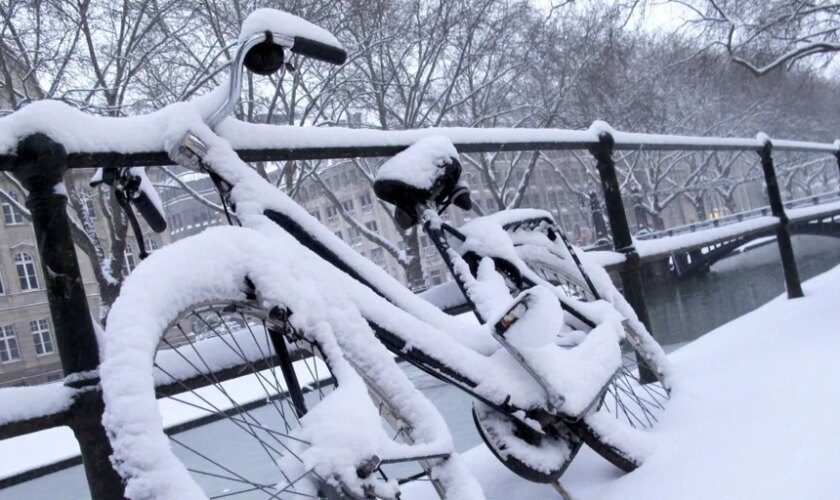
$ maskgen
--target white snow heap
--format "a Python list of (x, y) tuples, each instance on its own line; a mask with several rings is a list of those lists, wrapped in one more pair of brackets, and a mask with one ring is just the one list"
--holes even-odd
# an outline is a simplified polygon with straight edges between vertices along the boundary
[(600, 135), (605, 133), (613, 136), (614, 138), (616, 131), (607, 122), (600, 120), (596, 120), (589, 126), (588, 132), (593, 133), (597, 139)]
[(770, 138), (767, 134), (763, 132), (760, 132), (756, 134), (755, 138), (758, 145), (762, 147), (768, 143), (772, 143)]
[(375, 180), (394, 180), (421, 189), (430, 189), (439, 176), (443, 173), (441, 167), (449, 162), (451, 158), (458, 159), (458, 152), (450, 140), (446, 136), (437, 135), (424, 138), (417, 141), (408, 148), (394, 156), (384, 163), (377, 172)]
[(333, 34), (326, 30), (299, 17), (280, 10), (268, 8), (262, 8), (252, 11), (244, 21), (240, 30), (239, 41), (243, 42), (251, 36), (268, 31), (293, 37), (298, 36), (328, 45), (342, 47)]
[[(65, 386), (60, 382), (28, 387), (12, 387), (0, 389), (0, 425), (4, 425), (12, 422), (40, 417), (60, 412), (68, 409), (71, 405), (74, 397), (79, 391)], [(0, 470), (0, 477), (2, 477), (2, 470)]]

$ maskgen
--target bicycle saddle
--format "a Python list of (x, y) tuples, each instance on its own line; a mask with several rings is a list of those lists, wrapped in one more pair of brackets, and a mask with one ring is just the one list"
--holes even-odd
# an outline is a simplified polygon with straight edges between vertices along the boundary
[(396, 206), (396, 221), (405, 229), (417, 223), (421, 211), (432, 200), (438, 206), (451, 202), (466, 210), (472, 208), (468, 189), (459, 183), (462, 170), (457, 151), (448, 138), (440, 136), (432, 136), (420, 140), (387, 161), (377, 172), (374, 184), (374, 192), (381, 199)]

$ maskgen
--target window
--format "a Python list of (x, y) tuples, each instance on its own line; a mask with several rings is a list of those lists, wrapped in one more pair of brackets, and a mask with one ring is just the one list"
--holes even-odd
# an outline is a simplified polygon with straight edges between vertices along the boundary
[(343, 240), (343, 238), (342, 231), (340, 230), (336, 231), (335, 231), (334, 235), (335, 234), (338, 238)]
[(159, 249), (159, 245), (155, 239), (151, 238), (147, 238), (145, 242), (145, 245), (148, 252), (151, 252), (155, 250)]
[(341, 203), (341, 205), (345, 212), (352, 215), (354, 212), (354, 204), (352, 198), (351, 200), (347, 200)]
[(29, 253), (22, 252), (15, 255), (14, 259), (19, 280), (21, 290), (34, 290), (39, 289), (37, 277), (35, 270), (34, 261), (32, 257)]
[(381, 267), (385, 267), (385, 254), (383, 248), (374, 248), (371, 252), (370, 256), (373, 262)]
[(136, 266), (136, 262), (133, 253), (133, 251), (130, 245), (126, 245), (124, 253), (125, 262), (126, 268), (129, 273), (134, 270)]
[(435, 269), (430, 271), (429, 276), (429, 282), (430, 286), (438, 285), (442, 283), (441, 273), (439, 269)]
[(427, 236), (423, 235), (421, 238), (421, 254), (428, 257), (436, 255), (436, 248), (431, 241)]
[(0, 327), (0, 362), (4, 363), (14, 361), (20, 359), (20, 355), (16, 335), (15, 329), (13, 325), (7, 325)]
[(335, 223), (337, 220), (338, 212), (336, 207), (334, 206), (328, 206), (326, 212), (327, 210), (327, 221), (330, 223)]
[(354, 228), (349, 228), (349, 234), (350, 244), (355, 246), (362, 244), (362, 237), (361, 233), (358, 229)]
[(37, 355), (43, 355), (52, 353), (54, 350), (53, 344), (49, 327), (49, 323), (47, 319), (36, 320), (30, 321), (30, 328), (35, 346)]
[(365, 227), (370, 231), (376, 233), (378, 233), (378, 225), (376, 221), (370, 221), (366, 223), (365, 222)]
[(94, 194), (87, 191), (83, 191), (80, 198), (90, 219), (96, 219), (97, 215), (94, 198)]
[(365, 193), (359, 199), (362, 210), (362, 213), (366, 214), (373, 212), (373, 203), (370, 194)]
[[(24, 219), (22, 211), (16, 206), (4, 200), (2, 207), (5, 225), (19, 225), (24, 223)], [(10, 197), (16, 201), (20, 201), (16, 193), (9, 191), (8, 193)]]

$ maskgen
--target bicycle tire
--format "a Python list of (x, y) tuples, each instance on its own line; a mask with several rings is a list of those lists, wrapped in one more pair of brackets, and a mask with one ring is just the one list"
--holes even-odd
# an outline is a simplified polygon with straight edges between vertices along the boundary
[[(378, 490), (376, 485), (428, 476), (447, 456), (411, 457), (409, 463), (380, 464), (375, 456), (355, 469), (357, 475), (371, 478), (364, 491), (351, 490), (337, 477), (322, 477), (295, 461), (300, 461), (300, 450), (306, 446), (297, 434), (301, 419), (326, 399), (337, 387), (331, 359), (317, 343), (292, 325), (293, 312), (279, 307), (264, 308), (246, 276), (242, 276), (244, 294), (235, 298), (211, 285), (190, 290), (190, 301), (169, 318), (162, 311), (156, 323), (162, 325), (156, 333), (159, 339), (153, 360), (147, 360), (154, 379), (156, 396), (168, 398), (162, 403), (192, 416), (165, 429), (173, 456), (196, 483), (195, 498), (283, 498), (314, 493), (301, 484), (316, 485), (315, 496), (329, 498), (390, 498), (387, 488)], [(142, 443), (132, 439), (132, 422), (123, 409), (121, 426), (114, 423), (122, 395), (115, 387), (120, 376), (120, 356), (108, 356), (107, 348), (102, 370), (103, 394), (106, 401), (106, 428), (115, 451), (114, 460), (127, 484), (128, 498), (184, 498), (178, 495), (144, 494), (144, 488), (161, 477), (144, 477), (143, 464), (129, 454), (143, 454)], [(413, 443), (409, 420), (362, 369), (352, 366), (365, 384), (382, 420), (383, 429), (400, 442)], [(174, 300), (185, 285), (182, 277), (159, 276), (155, 289), (170, 289)], [(118, 299), (111, 314), (125, 317), (126, 309)], [(446, 487), (433, 479), (434, 490), (443, 498)], [(284, 470), (304, 470), (303, 476), (294, 476)], [(159, 261), (167, 257), (162, 250), (154, 257)], [(156, 484), (157, 491), (168, 491), (166, 485)], [(164, 439), (163, 430), (151, 439)], [(140, 265), (134, 274), (143, 274)], [(127, 442), (136, 448), (127, 451)]]
[[(625, 339), (622, 343), (623, 363), (616, 375), (608, 386), (595, 411), (578, 420), (566, 423), (590, 448), (621, 470), (628, 472), (636, 469), (642, 462), (639, 453), (635, 453), (613, 439), (608, 432), (598, 429), (595, 423), (595, 414), (609, 413), (620, 423), (636, 429), (646, 430), (655, 426), (670, 397), (670, 386), (664, 375), (668, 368), (657, 363), (661, 357), (650, 349), (661, 349), (648, 334), (636, 331), (625, 321)], [(552, 285), (570, 299), (590, 301), (600, 297), (589, 276), (578, 276), (584, 272), (579, 263), (561, 262), (561, 257), (550, 247), (560, 243), (547, 240), (541, 244), (533, 242), (533, 238), (528, 238), (529, 242), (520, 244), (515, 247), (524, 264), (542, 280)], [(544, 229), (534, 227), (526, 230), (537, 231)], [(642, 379), (651, 374), (655, 380)], [(640, 340), (639, 336), (645, 334), (646, 338)]]

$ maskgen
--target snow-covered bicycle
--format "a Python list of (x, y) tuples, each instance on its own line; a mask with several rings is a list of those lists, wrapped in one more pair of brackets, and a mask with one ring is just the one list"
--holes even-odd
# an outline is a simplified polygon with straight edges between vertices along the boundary
[(114, 451), (113, 462), (125, 481), (129, 498), (315, 497), (340, 498), (397, 498), (404, 483), (425, 480), (441, 498), (481, 498), (481, 489), (458, 456), (441, 414), (411, 383), (394, 361), (396, 356), (474, 397), (473, 415), (483, 439), (506, 466), (529, 480), (554, 483), (584, 442), (625, 471), (637, 467), (651, 448), (646, 433), (667, 399), (670, 384), (664, 355), (600, 268), (581, 259), (548, 214), (537, 210), (508, 211), (477, 219), (456, 230), (439, 217), (451, 204), (469, 209), (469, 191), (461, 182), (457, 150), (442, 136), (423, 139), (381, 166), (374, 186), (378, 196), (395, 205), (402, 225), (421, 224), (453, 273), (454, 281), (478, 318), (478, 323), (454, 317), (413, 293), (340, 240), (301, 207), (247, 166), (215, 131), (233, 108), (240, 93), (244, 66), (261, 75), (281, 70), (287, 50), (339, 65), (346, 57), (337, 40), (328, 32), (288, 14), (262, 8), (246, 19), (227, 86), (192, 102), (173, 105), (152, 115), (156, 126), (163, 127), (170, 156), (181, 165), (209, 175), (238, 227), (214, 228), (156, 251), (130, 275), (109, 315), (100, 373), (106, 406), (104, 420)]

